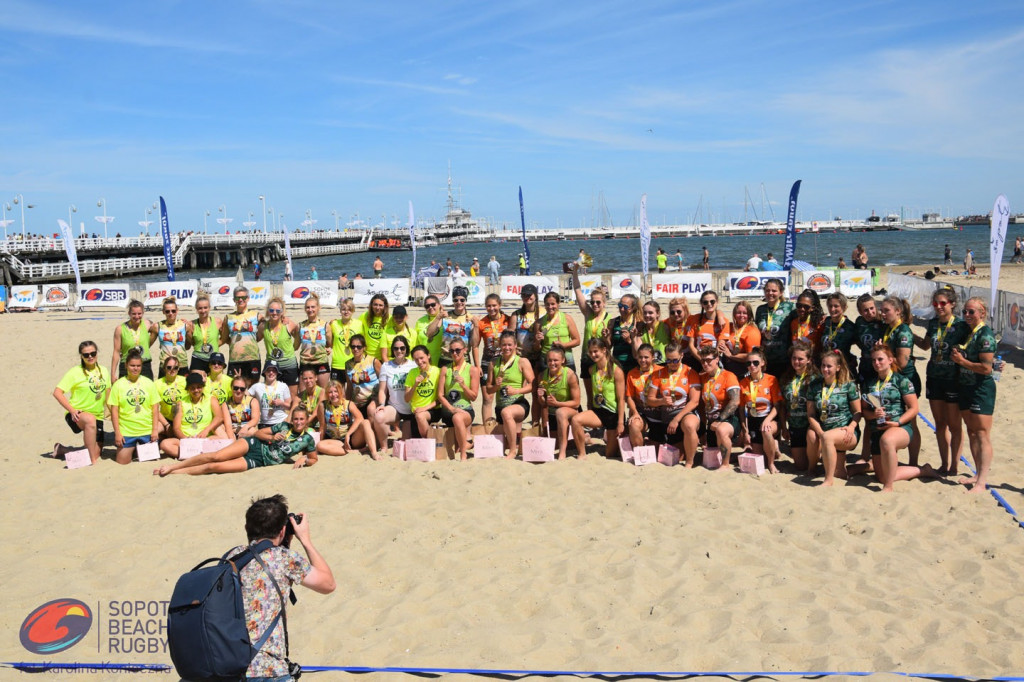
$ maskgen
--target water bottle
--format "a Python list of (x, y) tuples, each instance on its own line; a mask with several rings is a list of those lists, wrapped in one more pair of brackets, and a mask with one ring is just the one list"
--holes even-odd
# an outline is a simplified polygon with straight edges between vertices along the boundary
[(994, 361), (993, 365), (993, 369), (992, 376), (995, 381), (999, 381), (1001, 377), (1001, 371), (1004, 365), (1004, 362), (1001, 354), (997, 354)]

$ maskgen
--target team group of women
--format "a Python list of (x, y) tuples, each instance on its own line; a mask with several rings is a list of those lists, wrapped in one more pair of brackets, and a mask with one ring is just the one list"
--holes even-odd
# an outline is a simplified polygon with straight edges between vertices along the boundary
[[(158, 441), (161, 453), (177, 457), (182, 438), (218, 438), (228, 443), (216, 450), (157, 468), (156, 474), (230, 472), (290, 461), (296, 466), (313, 465), (319, 455), (341, 455), (364, 448), (375, 460), (388, 447), (388, 437), (431, 437), (434, 423), (452, 427), (461, 459), (468, 458), (478, 396), (485, 428), (504, 434), (506, 456), (515, 458), (526, 417), (555, 439), (559, 460), (572, 448), (585, 459), (592, 429), (604, 430), (605, 456), (618, 455), (620, 437), (632, 445), (665, 444), (680, 448), (682, 465), (693, 467), (699, 448), (720, 454), (723, 470), (731, 470), (734, 447), (763, 454), (769, 472), (786, 450), (799, 474), (824, 475), (824, 484), (872, 470), (887, 492), (896, 480), (957, 474), (965, 424), (978, 474), (961, 481), (984, 491), (992, 459), (990, 437), (996, 387), (992, 375), (996, 339), (986, 324), (986, 304), (975, 297), (963, 303), (963, 319), (955, 317), (956, 294), (948, 288), (934, 292), (935, 315), (922, 337), (912, 334), (908, 303), (898, 298), (859, 297), (856, 322), (847, 317), (848, 300), (840, 293), (827, 296), (824, 309), (816, 293), (805, 289), (794, 302), (783, 299), (784, 283), (775, 278), (764, 285), (764, 303), (755, 310), (746, 302), (736, 303), (730, 320), (718, 307), (717, 293), (705, 290), (693, 315), (685, 299), (672, 299), (663, 320), (660, 303), (623, 295), (612, 312), (602, 288), (585, 294), (573, 272), (575, 299), (584, 320), (582, 332), (560, 306), (560, 295), (524, 285), (519, 309), (506, 315), (499, 295), (487, 296), (484, 316), (468, 313), (466, 288), (453, 288), (450, 311), (432, 294), (424, 298), (424, 315), (412, 323), (402, 305), (391, 310), (383, 294), (372, 297), (368, 310), (358, 317), (350, 299), (339, 303), (340, 319), (324, 322), (315, 295), (306, 300), (304, 322), (287, 319), (281, 298), (271, 299), (264, 314), (248, 310), (248, 290), (234, 290), (235, 311), (217, 321), (205, 296), (196, 299), (196, 320), (179, 320), (177, 302), (164, 300), (162, 323), (147, 322), (141, 302), (130, 303), (127, 320), (115, 329), (110, 370), (100, 365), (94, 341), (79, 344), (80, 364), (70, 369), (53, 392), (72, 430), (82, 435), (94, 463), (100, 458), (105, 409), (109, 409), (119, 463), (128, 464), (137, 445)], [(913, 357), (913, 348), (930, 349), (925, 388), (935, 422), (941, 468), (919, 463), (918, 399), (922, 388)], [(158, 375), (153, 377), (150, 348), (159, 348)], [(70, 448), (55, 444), (57, 456)]]

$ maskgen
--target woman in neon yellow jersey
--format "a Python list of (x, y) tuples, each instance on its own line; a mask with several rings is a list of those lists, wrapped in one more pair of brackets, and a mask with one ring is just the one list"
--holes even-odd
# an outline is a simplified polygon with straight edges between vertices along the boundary
[(189, 373), (186, 382), (187, 397), (183, 399), (174, 417), (174, 438), (168, 438), (161, 443), (162, 451), (177, 458), (180, 450), (180, 440), (187, 438), (205, 439), (211, 437), (222, 439), (234, 439), (234, 431), (224, 427), (222, 407), (215, 397), (209, 396), (204, 392), (205, 382), (200, 372)]
[(532, 393), (535, 376), (530, 361), (518, 355), (517, 332), (510, 329), (501, 333), (499, 340), (500, 355), (493, 365), (491, 378), (485, 390), (495, 396), (497, 422), (502, 425), (507, 449), (507, 457), (514, 459), (518, 453), (518, 439), (522, 429), (522, 424), (531, 409), (526, 397)]
[(185, 378), (181, 373), (182, 364), (176, 357), (168, 356), (161, 364), (161, 376), (153, 382), (160, 397), (160, 420), (161, 432), (160, 437), (166, 439), (174, 436), (173, 421), (180, 404), (187, 392)]
[(285, 316), (283, 298), (275, 297), (269, 301), (267, 308), (267, 317), (261, 325), (262, 329), (267, 361), (273, 360), (277, 362), (280, 380), (288, 386), (293, 400), (297, 394), (298, 374), (299, 365), (296, 350), (299, 345), (298, 326)]
[[(98, 363), (98, 346), (92, 341), (83, 341), (79, 346), (80, 364), (70, 369), (61, 380), (53, 392), (53, 396), (66, 411), (65, 421), (74, 434), (83, 434), (85, 448), (89, 451), (93, 465), (99, 460), (104, 436), (104, 407), (111, 384), (109, 372)], [(56, 443), (53, 454), (55, 458), (63, 455), (72, 448)]]
[(354, 317), (355, 307), (352, 299), (344, 298), (339, 303), (340, 319), (334, 320), (328, 325), (328, 344), (331, 349), (330, 358), (330, 379), (344, 382), (347, 376), (346, 371), (347, 362), (353, 357), (349, 347), (352, 337), (358, 334), (364, 335), (365, 330), (361, 318)]
[(131, 300), (128, 306), (128, 321), (121, 324), (115, 329), (113, 337), (113, 353), (110, 372), (111, 380), (115, 380), (119, 377), (125, 375), (125, 364), (128, 353), (132, 350), (138, 350), (143, 363), (141, 374), (151, 380), (154, 376), (152, 370), (150, 348), (156, 340), (158, 325), (144, 319), (145, 308), (142, 302), (137, 300)]
[(130, 464), (136, 445), (154, 442), (158, 439), (160, 426), (160, 397), (152, 380), (141, 375), (143, 364), (142, 353), (134, 348), (128, 353), (125, 365), (127, 374), (114, 382), (106, 402), (110, 408), (117, 449), (116, 460), (119, 464)]

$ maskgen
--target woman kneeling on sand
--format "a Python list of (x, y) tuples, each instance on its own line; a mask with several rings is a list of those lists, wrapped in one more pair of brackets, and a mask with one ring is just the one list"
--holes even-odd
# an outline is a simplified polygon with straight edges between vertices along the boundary
[(316, 449), (318, 453), (325, 455), (343, 456), (366, 445), (374, 461), (379, 459), (375, 437), (371, 424), (352, 403), (344, 398), (344, 388), (339, 381), (331, 381), (328, 385), (326, 399), (322, 402), (321, 439)]
[(162, 477), (174, 473), (197, 475), (202, 474), (243, 472), (250, 469), (280, 464), (294, 457), (294, 468), (314, 465), (317, 460), (314, 438), (305, 429), (310, 416), (304, 407), (298, 406), (292, 412), (292, 424), (285, 422), (260, 429), (254, 436), (237, 440), (226, 447), (213, 453), (203, 454), (156, 468), (153, 473)]
[(846, 479), (845, 453), (855, 448), (860, 438), (861, 399), (856, 382), (852, 380), (843, 353), (837, 349), (824, 352), (821, 362), (821, 379), (813, 383), (810, 389), (807, 402), (807, 411), (810, 428), (817, 436), (808, 449), (808, 475), (813, 476), (820, 456), (825, 468), (824, 486), (833, 486), (835, 477)]

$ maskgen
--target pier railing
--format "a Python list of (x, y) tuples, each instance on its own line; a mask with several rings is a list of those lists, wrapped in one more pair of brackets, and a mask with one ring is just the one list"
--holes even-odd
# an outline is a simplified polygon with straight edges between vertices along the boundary
[[(163, 256), (134, 257), (96, 260), (83, 260), (78, 263), (82, 277), (108, 275), (122, 276), (126, 274), (159, 271), (167, 268)], [(74, 279), (74, 272), (69, 262), (45, 263), (36, 264), (23, 262), (12, 255), (4, 255), (6, 261), (22, 281), (51, 281), (62, 277)], [(181, 267), (181, 260), (175, 256), (175, 267)]]

